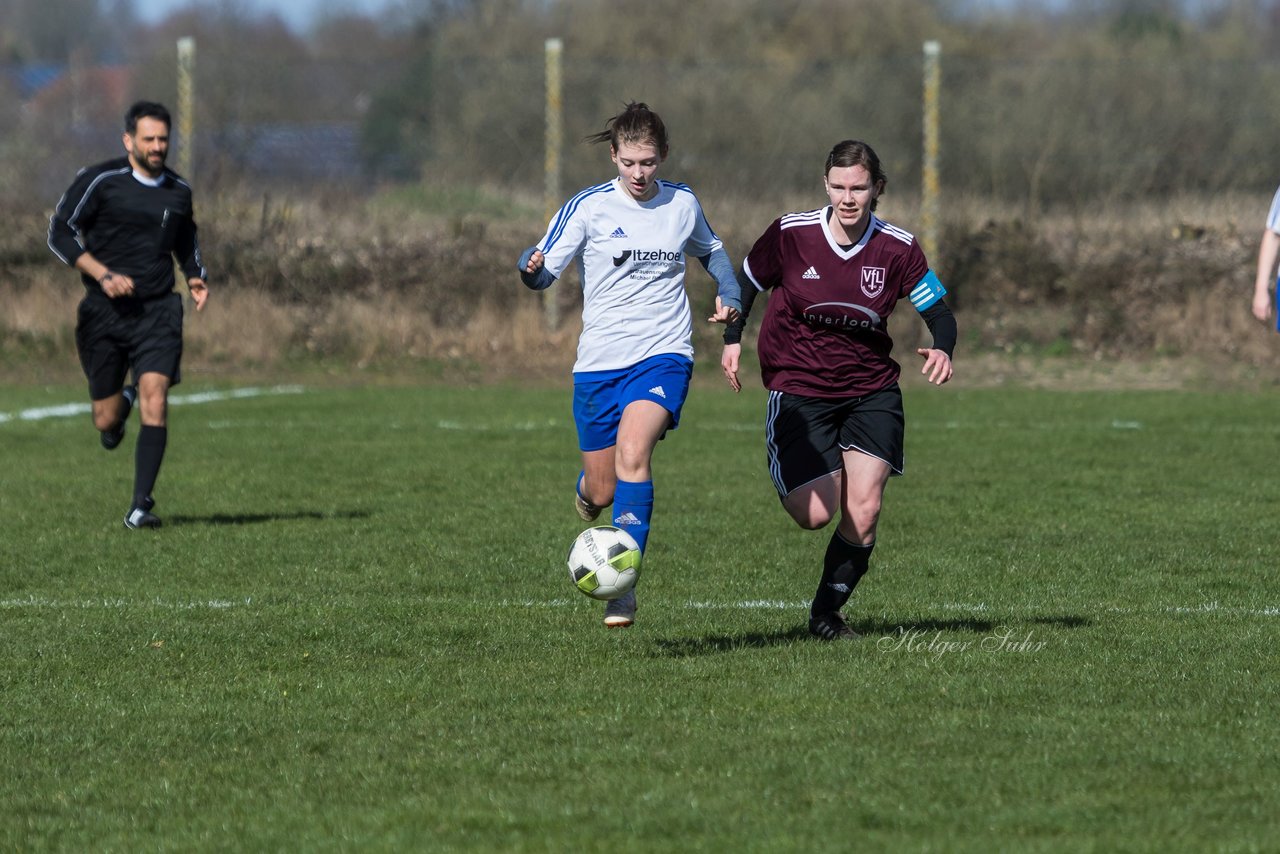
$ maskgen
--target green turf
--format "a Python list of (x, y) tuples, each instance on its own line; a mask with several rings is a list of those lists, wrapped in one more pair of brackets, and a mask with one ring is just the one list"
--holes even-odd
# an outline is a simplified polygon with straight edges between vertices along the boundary
[[(908, 387), (908, 476), (890, 482), (872, 571), (855, 596), (860, 642), (828, 646), (809, 640), (802, 619), (828, 533), (800, 531), (782, 512), (763, 468), (763, 396), (697, 386), (681, 424), (656, 453), (657, 507), (635, 629), (610, 633), (600, 626), (601, 607), (572, 590), (562, 559), (580, 525), (570, 502), (577, 457), (566, 387), (329, 389), (175, 406), (157, 505), (162, 531), (124, 531), (136, 422), (120, 451), (104, 453), (85, 415), (0, 423), (4, 462), (0, 520), (0, 850), (1043, 851), (1269, 850), (1280, 840), (1279, 597), (1274, 531), (1280, 508), (1274, 401), (1253, 394), (1083, 393)], [(82, 388), (0, 390), (0, 414), (82, 399)]]

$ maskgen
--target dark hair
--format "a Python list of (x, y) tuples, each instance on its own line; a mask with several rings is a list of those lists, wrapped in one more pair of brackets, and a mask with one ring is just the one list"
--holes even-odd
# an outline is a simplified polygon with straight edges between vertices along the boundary
[[(881, 166), (878, 156), (868, 143), (851, 139), (839, 142), (831, 150), (827, 157), (824, 172), (825, 177), (832, 168), (845, 168), (855, 166), (863, 166), (871, 177), (873, 186), (878, 185), (881, 194), (888, 180)], [(877, 200), (873, 199), (870, 206), (871, 211), (876, 209)]]
[(129, 108), (125, 116), (125, 128), (127, 133), (132, 134), (136, 133), (138, 119), (151, 118), (162, 121), (167, 127), (171, 127), (171, 119), (169, 111), (160, 103), (147, 101), (137, 101)]
[(624, 110), (607, 121), (606, 130), (585, 137), (587, 142), (596, 143), (608, 141), (615, 152), (622, 142), (633, 144), (652, 143), (658, 150), (660, 157), (666, 158), (669, 147), (669, 140), (665, 126), (659, 115), (642, 102), (629, 102), (625, 106)]

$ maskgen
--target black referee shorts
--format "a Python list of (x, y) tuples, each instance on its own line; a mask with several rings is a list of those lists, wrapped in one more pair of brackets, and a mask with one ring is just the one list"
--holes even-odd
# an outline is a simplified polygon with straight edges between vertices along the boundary
[(134, 381), (143, 373), (154, 372), (168, 376), (171, 385), (179, 384), (182, 349), (183, 308), (180, 294), (173, 292), (157, 299), (141, 300), (129, 298), (112, 299), (97, 293), (89, 293), (79, 304), (76, 332), (76, 343), (81, 364), (88, 381), (91, 400), (101, 400), (116, 394), (123, 388), (128, 370), (132, 370)]
[(860, 397), (837, 399), (816, 398), (774, 391), (769, 394), (766, 422), (766, 450), (770, 476), (780, 496), (785, 497), (797, 488), (843, 469), (843, 451), (857, 450), (886, 462), (894, 475), (902, 475), (905, 420), (901, 391), (896, 383), (888, 388)]

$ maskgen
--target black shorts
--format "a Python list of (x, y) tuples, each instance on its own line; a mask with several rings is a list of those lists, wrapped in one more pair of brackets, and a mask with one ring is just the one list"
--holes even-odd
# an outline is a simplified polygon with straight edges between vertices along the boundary
[(171, 385), (179, 384), (182, 349), (183, 308), (180, 294), (175, 292), (155, 299), (141, 300), (127, 298), (111, 299), (99, 294), (89, 294), (80, 302), (76, 330), (76, 344), (82, 367), (89, 382), (90, 397), (94, 400), (106, 399), (122, 390), (128, 370), (132, 369), (134, 381), (143, 373), (153, 372), (168, 376)]
[(860, 397), (836, 399), (816, 398), (774, 391), (769, 394), (766, 422), (766, 450), (770, 476), (780, 496), (784, 497), (799, 487), (843, 469), (843, 451), (857, 450), (886, 462), (894, 475), (902, 475), (905, 419), (901, 391), (896, 383), (888, 388)]

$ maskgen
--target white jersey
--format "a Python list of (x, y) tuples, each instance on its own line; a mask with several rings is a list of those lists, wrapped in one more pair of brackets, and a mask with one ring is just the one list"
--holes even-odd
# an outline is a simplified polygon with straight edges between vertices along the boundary
[(1280, 189), (1278, 189), (1272, 202), (1268, 215), (1266, 225), (1268, 229), (1274, 232), (1280, 233)]
[(583, 328), (578, 346), (574, 373), (623, 369), (655, 355), (674, 354), (693, 359), (692, 316), (684, 285), (686, 255), (701, 259), (723, 245), (711, 228), (694, 193), (686, 185), (659, 180), (654, 198), (639, 203), (615, 180), (580, 191), (560, 209), (539, 245), (547, 271), (558, 278), (576, 256), (583, 290)]

